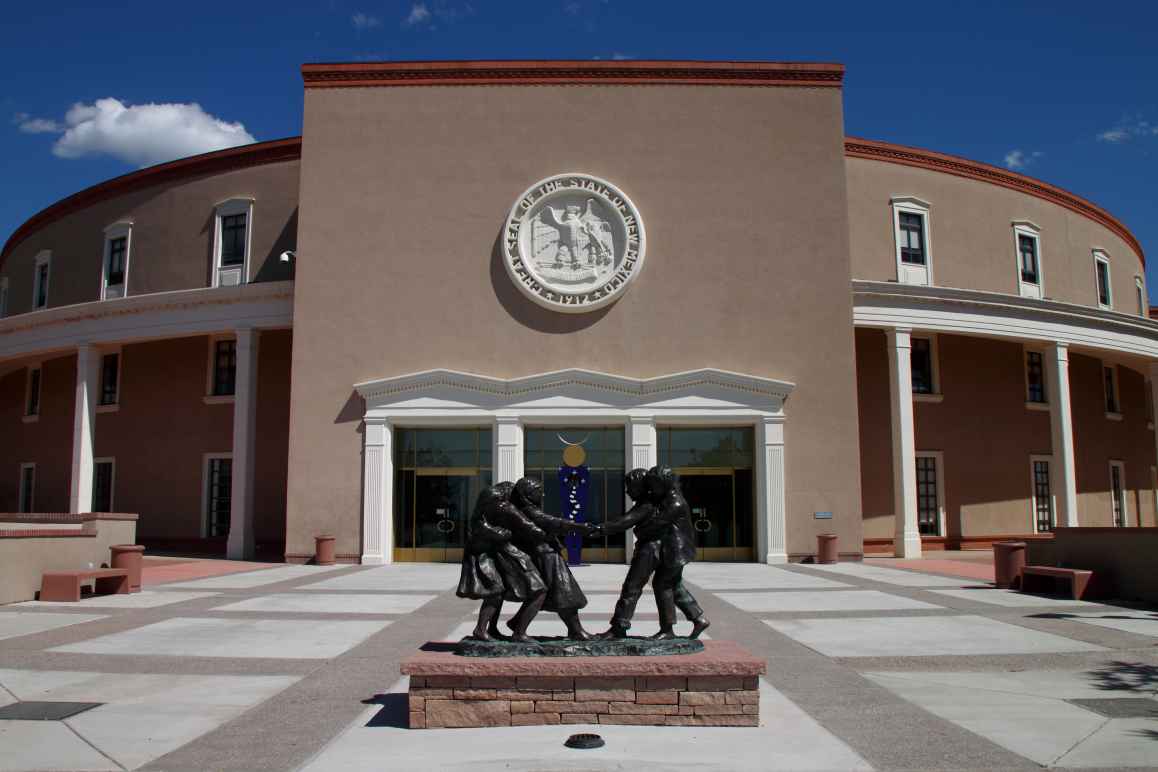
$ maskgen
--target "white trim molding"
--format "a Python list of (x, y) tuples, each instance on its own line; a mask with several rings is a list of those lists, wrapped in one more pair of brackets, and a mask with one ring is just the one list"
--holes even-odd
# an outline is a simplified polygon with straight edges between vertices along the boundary
[[(1019, 293), (1022, 297), (1038, 299), (1044, 298), (1044, 281), (1041, 230), (1039, 226), (1028, 220), (1016, 220), (1012, 222), (1013, 234), (1015, 269)], [(1037, 282), (1028, 281), (1023, 278), (1020, 243), (1020, 238), (1024, 236), (1034, 241), (1034, 258)]]
[[(930, 219), (931, 205), (925, 201), (913, 196), (898, 196), (890, 199), (892, 213), (895, 249), (895, 258), (898, 283), (924, 286), (933, 284), (933, 268), (931, 252)], [(902, 213), (917, 215), (922, 219), (922, 248), (924, 260), (923, 266), (902, 261), (902, 244), (900, 219)]]
[[(228, 287), (248, 284), (251, 261), (254, 206), (254, 197), (239, 196), (220, 202), (215, 206), (214, 217), (214, 227), (213, 255), (211, 287)], [(222, 222), (224, 217), (246, 214), (244, 252), (241, 264), (225, 266), (221, 265), (222, 251)]]
[[(131, 238), (133, 224), (132, 221), (121, 221), (113, 224), (105, 228), (105, 233), (100, 283), (100, 300), (110, 300), (126, 296), (132, 247)], [(118, 284), (109, 284), (109, 272), (111, 257), (111, 248), (113, 241), (122, 238), (126, 241), (122, 267), (122, 281)]]
[(440, 369), (358, 383), (353, 386), (365, 401), (363, 532), (362, 563), (389, 563), (392, 559), (394, 475), (390, 433), (395, 426), (493, 426), (495, 433), (495, 479), (522, 472), (523, 425), (622, 425), (626, 428), (625, 455), (630, 466), (656, 463), (656, 425), (743, 425), (755, 427), (763, 452), (757, 452), (757, 554), (762, 562), (786, 561), (784, 449), (784, 405), (795, 385), (784, 381), (714, 369), (704, 369), (644, 379), (573, 369), (507, 379)]

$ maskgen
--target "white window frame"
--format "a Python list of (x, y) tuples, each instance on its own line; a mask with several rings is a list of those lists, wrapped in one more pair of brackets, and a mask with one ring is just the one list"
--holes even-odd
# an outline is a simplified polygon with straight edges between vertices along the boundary
[[(93, 480), (92, 493), (95, 498), (96, 491), (96, 476), (95, 472), (97, 465), (104, 463), (108, 463), (112, 465), (112, 471), (110, 479), (109, 502), (109, 512), (115, 512), (115, 493), (116, 471), (116, 462), (115, 457), (102, 457), (93, 459)], [(95, 502), (91, 508), (95, 509)]]
[(939, 367), (939, 351), (938, 334), (915, 331), (911, 335), (911, 339), (926, 339), (930, 341), (931, 374), (933, 391), (929, 393), (923, 393), (913, 392), (913, 402), (941, 403), (944, 398)]
[[(1095, 274), (1095, 282), (1094, 286), (1095, 290), (1095, 300), (1099, 308), (1105, 310), (1113, 310), (1113, 290), (1112, 283), (1111, 264), (1107, 253), (1099, 249), (1094, 249), (1093, 255)], [(1108, 303), (1102, 303), (1100, 293), (1098, 289), (1098, 267), (1099, 263), (1105, 264), (1106, 268), (1106, 286)]]
[(216, 359), (216, 342), (224, 340), (236, 340), (236, 335), (232, 333), (222, 333), (209, 336), (205, 389), (204, 403), (209, 405), (218, 404), (231, 404), (235, 402), (235, 395), (214, 395), (213, 391)]
[[(33, 279), (32, 311), (37, 311), (49, 308), (49, 294), (51, 287), (51, 269), (52, 253), (48, 250), (43, 250), (35, 257)], [(46, 264), (44, 295), (46, 303), (42, 306), (37, 305), (37, 301), (40, 294), (40, 267)]]
[[(36, 488), (37, 466), (35, 462), (23, 462), (19, 464), (18, 493), (18, 510), (21, 514), (26, 512), (31, 513), (35, 512), (35, 496)], [(29, 468), (33, 470), (31, 490), (26, 491), (24, 487), (25, 470)]]
[[(111, 413), (119, 411), (120, 401), (123, 385), (123, 347), (118, 345), (102, 348), (100, 352), (100, 365), (97, 388), (97, 404), (95, 408), (97, 413)], [(103, 392), (103, 382), (104, 370), (103, 366), (104, 356), (117, 354), (117, 371), (116, 375), (117, 385), (116, 402), (109, 404), (100, 404), (100, 399)]]
[[(104, 231), (103, 257), (101, 267), (101, 284), (100, 297), (102, 301), (122, 298), (126, 296), (132, 250), (132, 233), (133, 223), (129, 221), (121, 221), (108, 226)], [(111, 285), (107, 283), (112, 241), (119, 238), (124, 238), (126, 242), (124, 264), (124, 277), (121, 285)]]
[(7, 316), (9, 293), (9, 280), (7, 276), (0, 277), (0, 318), (3, 318)]
[[(1049, 412), (1050, 406), (1049, 380), (1047, 371), (1046, 350), (1032, 345), (1023, 345), (1023, 393), (1026, 409)], [(1030, 353), (1038, 353), (1042, 358), (1045, 402), (1033, 402), (1028, 399), (1028, 363)]]
[(1050, 490), (1050, 503), (1053, 522), (1053, 527), (1057, 529), (1057, 497), (1054, 487), (1054, 467), (1052, 455), (1031, 454), (1029, 458), (1030, 504), (1030, 518), (1032, 533), (1039, 533), (1037, 519), (1037, 506), (1036, 483), (1034, 466), (1036, 462), (1043, 462), (1048, 465)]
[(1143, 318), (1148, 318), (1148, 306), (1147, 295), (1143, 278), (1136, 275), (1134, 278), (1136, 290), (1136, 298), (1138, 305), (1138, 315)]
[[(937, 480), (938, 535), (933, 538), (947, 538), (946, 528), (945, 481), (943, 451), (915, 451), (914, 459), (925, 458), (934, 458)], [(916, 475), (916, 469), (913, 474)]]
[[(28, 364), (25, 376), (24, 400), (22, 408), (22, 419), (26, 424), (38, 421), (43, 410), (44, 376), (43, 363), (38, 361)], [(37, 386), (38, 390), (37, 411), (34, 415), (28, 412), (31, 395), (32, 374), (34, 370), (40, 373)]]
[[(1111, 498), (1111, 520), (1113, 520), (1114, 493), (1113, 486), (1113, 468), (1118, 468), (1120, 477), (1122, 499), (1121, 503), (1122, 509), (1122, 527), (1129, 527), (1129, 502), (1128, 489), (1126, 481), (1125, 465), (1123, 461), (1119, 460), (1110, 460), (1108, 463), (1109, 485), (1109, 491)], [(1118, 527), (1116, 522), (1112, 522), (1112, 527)]]
[[(1109, 420), (1119, 421), (1123, 420), (1121, 397), (1120, 396), (1120, 375), (1118, 365), (1113, 363), (1108, 363), (1102, 359), (1101, 364), (1103, 369), (1100, 374), (1102, 382), (1103, 400), (1103, 408), (1105, 417)], [(1119, 409), (1116, 411), (1110, 411), (1106, 409), (1105, 369), (1112, 370), (1113, 389), (1114, 405)]]
[[(215, 207), (214, 221), (212, 287), (241, 285), (248, 283), (252, 249), (254, 197), (235, 197), (219, 203)], [(221, 267), (222, 239), (222, 218), (238, 214), (246, 214), (246, 233), (245, 254), (241, 266)]]
[(210, 471), (210, 461), (217, 459), (227, 459), (232, 461), (233, 457), (232, 452), (210, 452), (202, 454), (201, 514), (201, 538), (209, 538), (209, 498), (208, 483)]
[[(1044, 298), (1044, 274), (1041, 232), (1040, 227), (1028, 220), (1013, 221), (1014, 258), (1016, 274), (1020, 296), (1038, 299)], [(1024, 281), (1022, 277), (1021, 265), (1020, 236), (1025, 236), (1034, 240), (1038, 280), (1036, 284)]]
[[(931, 244), (931, 207), (929, 203), (912, 196), (898, 196), (890, 199), (894, 229), (895, 259), (898, 283), (916, 285), (933, 286), (933, 266)], [(923, 219), (925, 266), (919, 266), (903, 263), (901, 257), (902, 251), (900, 216), (902, 212), (920, 215)]]

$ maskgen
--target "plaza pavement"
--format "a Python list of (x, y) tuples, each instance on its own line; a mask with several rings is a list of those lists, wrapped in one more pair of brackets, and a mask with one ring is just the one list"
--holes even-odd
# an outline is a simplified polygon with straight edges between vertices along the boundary
[[(937, 573), (920, 572), (921, 563), (874, 560), (865, 564), (775, 567), (746, 564), (693, 564), (686, 579), (711, 618), (710, 638), (736, 640), (768, 661), (758, 728), (545, 727), (408, 731), (400, 661), (425, 641), (455, 639), (471, 629), (475, 604), (455, 598), (456, 565), (402, 564), (379, 567), (253, 566), (168, 564), (139, 595), (90, 598), (75, 604), (23, 603), (0, 607), (0, 716), (18, 702), (101, 703), (64, 720), (0, 720), (0, 770), (157, 770), (658, 769), (913, 769), (1158, 768), (1158, 613), (1154, 609), (1078, 602), (993, 589), (970, 567), (957, 577), (945, 560), (930, 563)], [(594, 631), (606, 624), (626, 567), (595, 564), (574, 569), (590, 600), (583, 622)], [(608, 743), (597, 751), (575, 751), (562, 746), (569, 733), (596, 730)], [(654, 601), (644, 597), (633, 633), (657, 630)], [(543, 613), (531, 628), (534, 634), (562, 634), (559, 619)]]

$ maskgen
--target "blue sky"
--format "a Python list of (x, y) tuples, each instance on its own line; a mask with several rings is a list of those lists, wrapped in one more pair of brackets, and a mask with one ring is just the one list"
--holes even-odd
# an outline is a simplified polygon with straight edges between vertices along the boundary
[(0, 90), (0, 240), (39, 209), (72, 192), (151, 162), (209, 147), (299, 134), (303, 93), (297, 67), (303, 62), (395, 59), (552, 58), (762, 59), (842, 62), (847, 68), (844, 96), (847, 134), (930, 148), (1014, 168), (1088, 197), (1117, 215), (1137, 235), (1150, 258), (1149, 285), (1158, 286), (1158, 229), (1154, 185), (1158, 164), (1158, 2), (927, 2), (908, 6), (861, 2), (628, 2), (624, 0), (481, 0), (258, 2), (214, 7), (154, 2), (116, 4), (22, 3), (5, 7), (0, 65), (7, 76)]

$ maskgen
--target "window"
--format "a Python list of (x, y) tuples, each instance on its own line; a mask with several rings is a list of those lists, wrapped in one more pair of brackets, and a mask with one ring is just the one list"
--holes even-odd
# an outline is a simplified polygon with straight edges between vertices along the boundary
[(36, 467), (35, 463), (21, 463), (19, 472), (20, 476), (19, 481), (19, 511), (22, 513), (31, 513), (35, 511), (35, 489)]
[(0, 318), (7, 316), (9, 286), (8, 277), (0, 277)]
[(113, 494), (115, 475), (115, 460), (110, 458), (94, 459), (93, 478), (93, 487), (92, 512), (113, 512)]
[(106, 406), (116, 405), (119, 401), (119, 383), (120, 357), (119, 353), (107, 353), (102, 356), (101, 367), (99, 406)]
[(50, 274), (51, 252), (42, 252), (36, 258), (34, 271), (33, 310), (39, 310), (47, 307)]
[(913, 197), (892, 198), (896, 247), (897, 280), (901, 283), (924, 285), (932, 284), (929, 227), (929, 204)]
[(1109, 261), (1107, 256), (1103, 253), (1099, 252), (1095, 252), (1095, 271), (1096, 287), (1099, 307), (1106, 309), (1112, 308), (1112, 289), (1111, 285)]
[(210, 538), (227, 536), (229, 532), (231, 509), (232, 457), (228, 454), (213, 456), (207, 456), (205, 460), (204, 477), (204, 501), (205, 535)]
[(29, 368), (28, 372), (26, 388), (25, 417), (37, 417), (40, 413), (42, 385), (42, 368), (38, 365)]
[(1113, 523), (1114, 527), (1126, 527), (1128, 516), (1127, 505), (1124, 487), (1125, 478), (1123, 462), (1117, 461), (1111, 461), (1109, 465), (1110, 473), (1110, 488)]
[(1017, 277), (1019, 293), (1022, 297), (1043, 298), (1040, 229), (1034, 223), (1022, 220), (1013, 222)]
[(1037, 404), (1047, 404), (1047, 397), (1043, 354), (1038, 351), (1026, 351), (1026, 385), (1027, 389), (1026, 402)]
[(120, 298), (126, 296), (126, 278), (128, 266), (132, 223), (118, 223), (105, 229), (105, 239), (101, 300)]
[(213, 282), (213, 286), (235, 286), (246, 283), (251, 241), (253, 199), (239, 198), (220, 203), (216, 208)]
[(1149, 315), (1147, 313), (1146, 296), (1143, 281), (1141, 277), (1135, 276), (1136, 301), (1139, 316), (1145, 318)]
[(1024, 282), (1035, 284), (1039, 283), (1037, 248), (1037, 240), (1033, 237), (1022, 234), (1018, 235), (1021, 277)]
[(1113, 416), (1120, 416), (1120, 404), (1118, 386), (1116, 375), (1116, 366), (1111, 365), (1107, 366), (1103, 366), (1103, 375), (1105, 406), (1105, 411), (1108, 417)]
[(918, 529), (922, 536), (943, 536), (944, 495), (941, 483), (941, 453), (916, 453)]
[(1051, 486), (1050, 467), (1050, 457), (1043, 457), (1031, 456), (1032, 507), (1034, 519), (1035, 532), (1040, 533), (1052, 532), (1055, 524), (1054, 503)]
[(915, 395), (933, 395), (938, 394), (937, 372), (935, 339), (913, 336), (911, 340), (911, 364), (912, 390)]
[(211, 392), (213, 396), (230, 396), (235, 394), (236, 364), (236, 341), (232, 339), (213, 340), (212, 377), (212, 388)]

